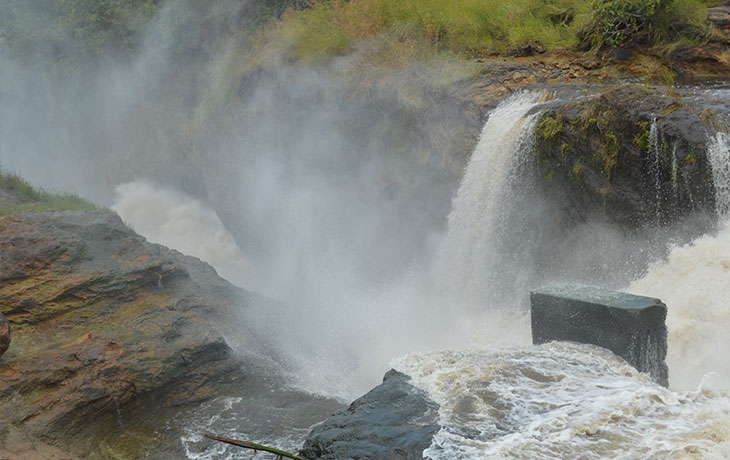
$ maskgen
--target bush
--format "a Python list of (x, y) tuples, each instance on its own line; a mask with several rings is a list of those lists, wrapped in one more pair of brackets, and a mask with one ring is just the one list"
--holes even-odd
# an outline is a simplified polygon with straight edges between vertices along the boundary
[(592, 17), (583, 33), (583, 42), (595, 47), (616, 47), (631, 43), (657, 44), (684, 38), (696, 39), (701, 37), (706, 31), (706, 3), (701, 0), (594, 0)]

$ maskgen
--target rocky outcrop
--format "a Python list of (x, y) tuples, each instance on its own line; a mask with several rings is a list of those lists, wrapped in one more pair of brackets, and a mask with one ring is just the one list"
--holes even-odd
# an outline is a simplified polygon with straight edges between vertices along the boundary
[(309, 459), (368, 459), (419, 460), (423, 458), (423, 451), (428, 448), (434, 435), (440, 428), (438, 424), (438, 405), (427, 397), (423, 391), (418, 389), (409, 383), (410, 377), (391, 369), (384, 377), (383, 383), (352, 403), (347, 409), (335, 414), (312, 430), (299, 455)]
[(539, 164), (539, 187), (559, 204), (568, 222), (583, 222), (593, 220), (611, 221), (629, 232), (646, 225), (666, 225), (691, 216), (707, 216), (706, 225), (698, 227), (698, 231), (706, 230), (713, 220), (710, 216), (714, 214), (714, 191), (711, 168), (706, 152), (707, 142), (721, 121), (718, 113), (711, 109), (712, 104), (696, 104), (691, 98), (657, 88), (647, 88), (627, 85), (581, 101), (561, 104), (545, 111), (536, 127), (536, 147)]
[(151, 418), (157, 408), (168, 408), (200, 401), (217, 394), (219, 387), (239, 366), (223, 336), (230, 334), (245, 337), (245, 328), (238, 322), (236, 312), (258, 298), (219, 278), (209, 265), (147, 241), (128, 229), (115, 214), (105, 211), (61, 211), (55, 212), (11, 214), (0, 218), (0, 309), (13, 327), (13, 344), (0, 360), (0, 456), (12, 458), (61, 458), (54, 453), (59, 447), (82, 458), (110, 433), (125, 431), (121, 414), (130, 414), (132, 404)]

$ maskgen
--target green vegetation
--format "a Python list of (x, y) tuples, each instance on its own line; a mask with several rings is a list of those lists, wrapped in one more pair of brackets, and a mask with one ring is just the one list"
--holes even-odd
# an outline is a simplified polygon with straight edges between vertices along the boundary
[(634, 135), (634, 143), (640, 151), (645, 151), (649, 149), (651, 143), (650, 140), (650, 122), (646, 121), (640, 121), (635, 123), (636, 127), (640, 130)]
[(621, 46), (629, 41), (649, 45), (666, 46), (675, 41), (700, 42), (707, 32), (706, 5), (714, 2), (706, 0), (596, 0), (589, 2), (582, 0), (517, 0), (508, 2), (497, 0), (314, 0), (308, 8), (286, 12), (269, 38), (288, 49), (292, 58), (302, 60), (348, 54), (354, 51), (358, 44), (373, 38), (390, 40), (407, 48), (425, 48), (433, 53), (446, 52), (467, 56), (520, 53), (523, 48), (539, 46), (549, 50), (574, 47), (581, 45), (596, 48)]
[(535, 133), (538, 138), (548, 140), (552, 139), (562, 131), (563, 121), (563, 114), (559, 113), (555, 117), (547, 115), (541, 118), (535, 127)]
[(52, 64), (59, 73), (67, 72), (81, 62), (111, 54), (128, 54), (136, 48), (145, 26), (156, 10), (158, 0), (137, 0), (115, 1), (91, 0), (0, 0), (0, 38), (10, 54), (16, 59), (27, 60), (41, 56)]
[(590, 4), (577, 0), (518, 0), (507, 2), (499, 0), (351, 0), (314, 0), (309, 8), (284, 14), (273, 36), (291, 49), (294, 58), (302, 59), (351, 53), (357, 42), (377, 37), (391, 39), (408, 47), (416, 46), (470, 56), (491, 53), (509, 53), (529, 44), (539, 44), (548, 48), (568, 47), (577, 44), (577, 33), (590, 14)]
[(698, 0), (594, 0), (593, 5), (594, 13), (584, 32), (585, 38), (594, 46), (617, 47), (631, 41), (648, 44), (660, 44), (686, 38), (701, 38), (706, 32), (707, 15), (705, 2)]
[(0, 191), (7, 192), (16, 199), (4, 200), (0, 197), (0, 216), (22, 211), (30, 210), (39, 212), (50, 210), (95, 210), (102, 209), (101, 207), (72, 194), (56, 194), (50, 193), (41, 189), (37, 189), (32, 186), (26, 181), (17, 175), (6, 171), (0, 168)]

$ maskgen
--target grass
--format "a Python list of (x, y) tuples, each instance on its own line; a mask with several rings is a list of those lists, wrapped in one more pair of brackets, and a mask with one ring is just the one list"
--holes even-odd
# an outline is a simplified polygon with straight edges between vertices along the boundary
[(0, 168), (0, 190), (8, 192), (15, 196), (19, 202), (5, 205), (0, 204), (0, 216), (22, 211), (34, 211), (39, 212), (51, 210), (98, 210), (103, 208), (95, 204), (69, 193), (57, 194), (51, 193), (44, 190), (35, 188), (26, 181), (17, 175)]
[(577, 30), (590, 13), (590, 2), (574, 0), (426, 0), (315, 0), (308, 9), (288, 12), (283, 16), (275, 35), (290, 47), (293, 58), (304, 60), (318, 57), (347, 54), (353, 51), (356, 42), (379, 36), (388, 36), (404, 42), (413, 41), (437, 51), (445, 51), (465, 55), (477, 55), (491, 53), (507, 53), (529, 43), (538, 43), (549, 48), (573, 46), (577, 41)]
[[(266, 32), (264, 42), (286, 52), (292, 61), (309, 61), (354, 53), (362, 43), (372, 39), (391, 41), (394, 48), (411, 49), (420, 49), (419, 57), (449, 53), (465, 57), (518, 54), (524, 47), (538, 45), (548, 50), (576, 48), (596, 19), (594, 2), (581, 0), (313, 0), (307, 8), (289, 10)], [(698, 42), (706, 38), (708, 32), (706, 8), (718, 2), (714, 0), (673, 0), (651, 24), (649, 45), (666, 47), (679, 40)]]

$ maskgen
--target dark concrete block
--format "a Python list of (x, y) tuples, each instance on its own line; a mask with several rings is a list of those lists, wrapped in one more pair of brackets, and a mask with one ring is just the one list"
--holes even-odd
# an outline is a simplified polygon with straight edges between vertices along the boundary
[(667, 349), (666, 306), (658, 299), (581, 285), (563, 285), (541, 288), (531, 293), (531, 319), (533, 344), (540, 344), (552, 341), (571, 341), (597, 345), (612, 351), (640, 371), (648, 374), (662, 385), (668, 386), (668, 369), (665, 361)]

